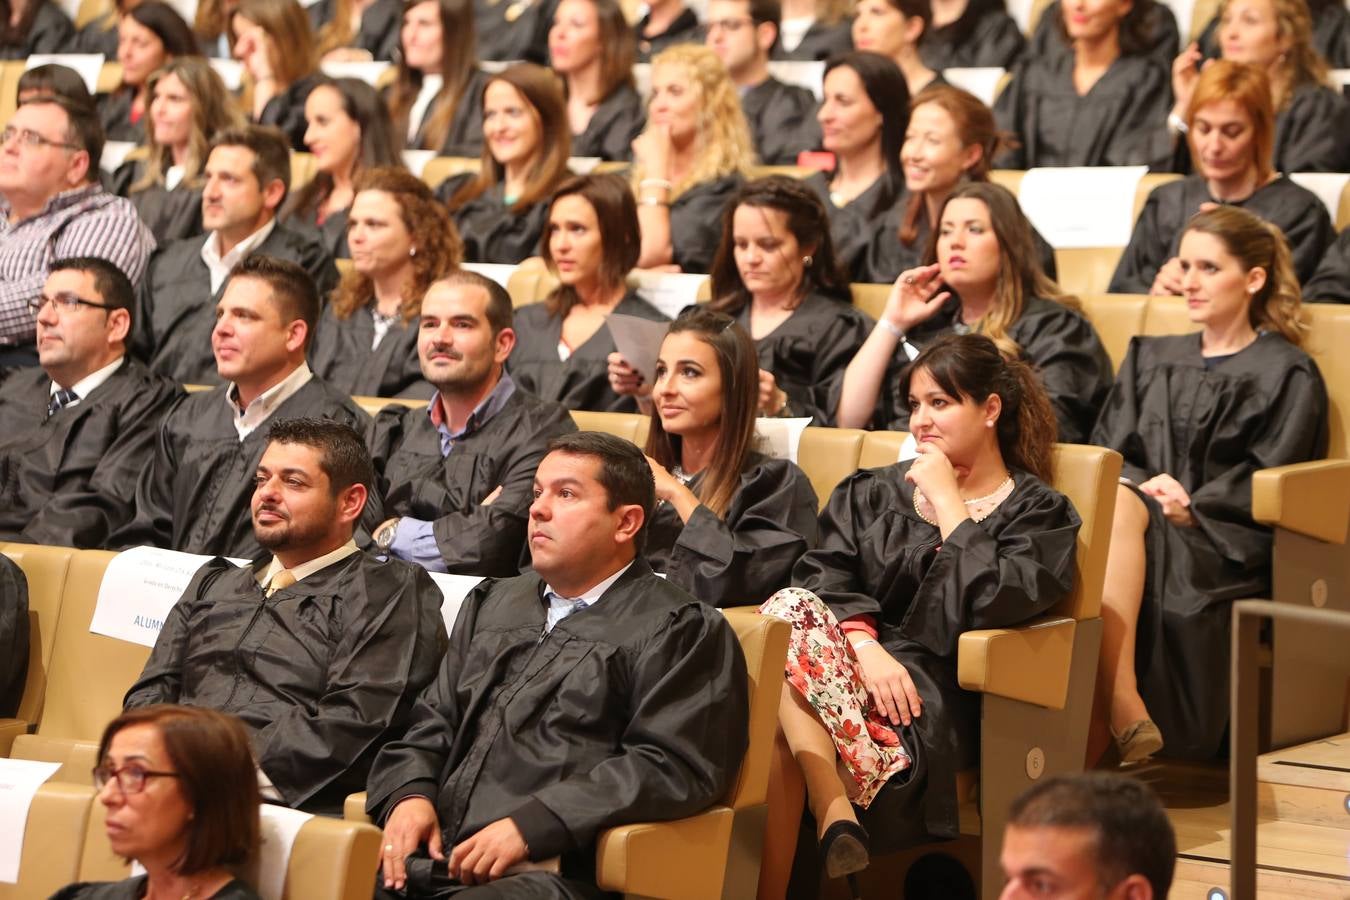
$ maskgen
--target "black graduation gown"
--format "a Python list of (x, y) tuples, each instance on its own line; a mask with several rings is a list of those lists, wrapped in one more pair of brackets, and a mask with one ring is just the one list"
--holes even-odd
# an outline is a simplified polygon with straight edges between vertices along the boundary
[(102, 548), (113, 531), (126, 523), (134, 513), (136, 480), (152, 460), (157, 427), (182, 392), (179, 386), (128, 358), (106, 381), (75, 405), (46, 416), (52, 382), (40, 367), (19, 370), (0, 386), (0, 539), (81, 548)]
[(722, 233), (722, 218), (727, 204), (744, 181), (740, 174), (732, 173), (695, 184), (676, 197), (670, 207), (670, 230), (674, 262), (684, 273), (706, 273), (710, 271)]
[(23, 60), (31, 55), (69, 52), (76, 33), (72, 22), (53, 0), (34, 0), (38, 6), (27, 35), (20, 42), (12, 44), (0, 44), (0, 60)]
[(478, 60), (525, 61), (546, 65), (548, 60), (548, 35), (559, 0), (474, 0), (475, 46)]
[(841, 207), (836, 206), (830, 197), (830, 176), (823, 172), (817, 172), (806, 178), (806, 183), (816, 191), (823, 203), (830, 221), (830, 230), (836, 258), (853, 281), (865, 281), (860, 276), (865, 269), (865, 256), (868, 244), (874, 237), (886, 214), (903, 193), (904, 187), (900, 179), (894, 179), (888, 174), (884, 174), (858, 196)]
[[(334, 259), (346, 259), (351, 257), (347, 242), (347, 230), (350, 207), (329, 213), (322, 223), (318, 222), (314, 211), (303, 212), (297, 211), (285, 216), (283, 220), (287, 226), (310, 236), (321, 243), (328, 255)], [(325, 294), (321, 299), (327, 300)]]
[(269, 552), (242, 568), (218, 557), (202, 566), (169, 612), (141, 675), (124, 697), (127, 709), (168, 702), (210, 708), (239, 716), (251, 731), (256, 760), (287, 805), (313, 813), (340, 814), (346, 795), (362, 790), (372, 761), (384, 742), (403, 734), (416, 696), (433, 679), (447, 645), (440, 590), (421, 567), (398, 560), (379, 559), (358, 551), (267, 597), (255, 578), (272, 560)]
[(1287, 105), (1277, 114), (1273, 167), (1279, 172), (1350, 172), (1350, 100), (1340, 92), (1322, 84), (1305, 84), (1295, 89)]
[[(1176, 18), (1170, 7), (1163, 3), (1155, 3), (1149, 41), (1145, 53), (1163, 66), (1166, 72), (1170, 73), (1170, 68), (1181, 48), (1180, 32)], [(1062, 17), (1060, 0), (1053, 0), (1045, 8), (1032, 35), (1025, 58), (1047, 58), (1053, 55), (1071, 53), (1071, 47), (1057, 23)]]
[[(229, 280), (223, 281), (219, 292), (211, 294), (209, 272), (200, 255), (207, 236), (181, 240), (160, 249), (151, 260), (148, 272), (139, 289), (131, 350), (154, 370), (182, 384), (221, 384), (209, 338), (215, 324), (215, 306)], [(334, 261), (317, 241), (278, 223), (255, 252), (299, 263), (313, 279), (322, 298), (339, 282)]]
[(321, 314), (309, 351), (310, 368), (339, 392), (359, 396), (398, 397), (419, 397), (429, 395), (433, 390), (423, 379), (417, 348), (417, 322), (394, 321), (376, 349), (371, 349), (374, 337), (374, 318), (369, 305), (357, 309), (347, 319), (338, 319), (329, 303)]
[(145, 125), (146, 119), (145, 113), (139, 120), (132, 122), (131, 112), (136, 90), (129, 88), (119, 88), (113, 92), (97, 95), (96, 103), (101, 123), (107, 140), (128, 141), (141, 145), (146, 141)]
[[(515, 312), (515, 330), (517, 342), (506, 365), (519, 388), (545, 400), (558, 402), (568, 410), (638, 412), (634, 397), (616, 395), (609, 386), (607, 358), (616, 348), (610, 329), (604, 324), (565, 361), (559, 359), (557, 348), (561, 340), (563, 317), (549, 315), (545, 301), (519, 307)], [(666, 322), (668, 317), (630, 290), (612, 312), (659, 322)]]
[[(401, 3), (397, 0), (375, 0), (362, 14), (359, 29), (346, 46), (367, 51), (378, 61), (393, 61), (400, 46), (400, 32), (402, 21)], [(336, 0), (318, 0), (307, 7), (312, 30), (317, 35), (322, 27), (335, 17), (338, 5)]]
[[(147, 889), (148, 875), (143, 875), (116, 882), (80, 882), (69, 885), (52, 895), (51, 900), (142, 900)], [(242, 880), (234, 879), (209, 897), (201, 900), (261, 900), (260, 896)]]
[(445, 138), (438, 147), (430, 144), (430, 137), (427, 133), (427, 122), (435, 103), (428, 104), (413, 140), (408, 142), (407, 149), (437, 150), (438, 155), (478, 158), (482, 152), (483, 140), (482, 126), (483, 110), (483, 95), (489, 75), (475, 67), (466, 86), (461, 94)]
[(92, 54), (102, 54), (107, 62), (117, 60), (119, 39), (118, 16), (114, 10), (106, 14), (98, 17), (79, 28), (74, 38), (73, 49), (69, 52)]
[(136, 517), (113, 536), (108, 545), (116, 549), (145, 544), (192, 553), (254, 558), (262, 551), (253, 534), (250, 506), (257, 466), (266, 448), (268, 426), (271, 422), (304, 417), (333, 420), (363, 432), (370, 419), (344, 394), (340, 394), (314, 377), (275, 409), (268, 419), (241, 441), (234, 426), (233, 404), (226, 398), (227, 385), (181, 397), (158, 427), (152, 464), (143, 467), (136, 485)]
[[(1033, 297), (1027, 300), (1021, 317), (1008, 328), (1008, 335), (1020, 346), (1022, 358), (1034, 366), (1042, 381), (1058, 420), (1060, 443), (1085, 443), (1112, 383), (1111, 362), (1092, 324), (1083, 314), (1055, 301)], [(899, 377), (910, 360), (898, 348), (878, 399), (877, 428), (904, 431), (909, 427), (908, 399), (900, 396)], [(954, 297), (933, 318), (911, 332), (907, 341), (922, 348), (938, 337), (955, 331), (960, 315), (959, 300)]]
[(584, 132), (572, 135), (571, 152), (574, 157), (598, 157), (605, 161), (631, 161), (631, 143), (645, 127), (645, 107), (635, 88), (630, 85), (621, 85), (597, 105)]
[(916, 762), (909, 772), (890, 779), (862, 816), (874, 854), (889, 852), (928, 838), (955, 838), (958, 832), (955, 774), (978, 764), (980, 697), (957, 686), (958, 637), (968, 630), (1014, 627), (1048, 611), (1070, 591), (1075, 574), (1076, 538), (1081, 522), (1068, 499), (1028, 473), (1014, 470), (1015, 490), (983, 522), (962, 522), (943, 543), (938, 528), (922, 520), (914, 510), (913, 487), (904, 480), (910, 461), (855, 472), (836, 488), (820, 518), (819, 548), (808, 552), (793, 570), (793, 583), (820, 596), (839, 620), (864, 615), (873, 617), (882, 646), (907, 668), (924, 702), (923, 714), (896, 731)]
[(17, 713), (26, 683), (29, 654), (30, 634), (28, 588), (25, 573), (14, 561), (0, 553), (0, 717), (14, 717)]
[(1123, 56), (1117, 59), (1085, 95), (1079, 96), (1073, 82), (1073, 53), (1062, 53), (1044, 57), (1029, 55), (995, 103), (994, 112), (999, 128), (1011, 132), (1022, 146), (1002, 153), (995, 163), (997, 168), (1025, 169), (1042, 166), (1113, 166), (1146, 164), (1164, 168), (1172, 155), (1172, 143), (1159, 140), (1156, 124), (1166, 120), (1171, 103), (1170, 70), (1148, 56)]
[[(498, 183), (450, 213), (464, 244), (464, 262), (516, 264), (538, 253), (540, 240), (547, 222), (549, 203), (547, 198), (519, 210), (512, 210), (504, 201), (505, 183)], [(476, 174), (467, 173), (450, 177), (436, 189), (437, 197), (447, 203), (459, 189), (476, 178)]]
[[(528, 510), (533, 498), (533, 478), (551, 439), (577, 430), (567, 410), (557, 403), (543, 401), (517, 388), (499, 411), (477, 429), (455, 441), (449, 457), (441, 455), (439, 433), (431, 423), (427, 409), (392, 405), (378, 412), (367, 438), (377, 473), (375, 497), (367, 505), (364, 518), (368, 530), (391, 516), (408, 516), (433, 523), (435, 539), (449, 572), (497, 578), (515, 574), (524, 549)], [(481, 503), (499, 485), (503, 492), (488, 506)]]
[[(1149, 196), (1136, 224), (1130, 241), (1111, 280), (1109, 291), (1115, 293), (1148, 294), (1159, 269), (1177, 254), (1185, 226), (1202, 204), (1216, 202), (1210, 193), (1205, 178), (1198, 174), (1157, 187)], [(1335, 235), (1325, 206), (1316, 195), (1285, 177), (1280, 177), (1255, 191), (1248, 199), (1230, 204), (1242, 207), (1280, 228), (1290, 244), (1296, 271), (1301, 281), (1310, 278)]]
[(656, 54), (669, 47), (680, 44), (704, 44), (706, 36), (706, 30), (700, 23), (694, 11), (686, 6), (667, 30), (655, 36), (646, 37), (646, 30), (650, 16), (645, 16), (634, 26), (637, 43), (637, 63), (649, 63)]
[(957, 67), (995, 67), (1010, 69), (1021, 57), (1026, 45), (1026, 40), (1016, 22), (1002, 8), (993, 8), (979, 16), (965, 35), (958, 35), (952, 24), (925, 32), (919, 46), (920, 56), (925, 66), (936, 71)]
[[(905, 270), (921, 266), (931, 234), (926, 208), (922, 209), (916, 222), (918, 229), (914, 242), (906, 245), (899, 238), (899, 230), (904, 219), (911, 196), (907, 189), (902, 189), (894, 204), (888, 209), (864, 247), (853, 272), (854, 280), (863, 283), (893, 283)], [(1032, 237), (1037, 247), (1043, 272), (1052, 280), (1057, 278), (1057, 266), (1053, 248), (1032, 225)]]
[(1257, 470), (1319, 458), (1326, 446), (1328, 397), (1314, 361), (1275, 333), (1264, 333), (1249, 347), (1207, 369), (1201, 355), (1199, 334), (1134, 338), (1092, 437), (1093, 443), (1120, 451), (1124, 457), (1123, 476), (1137, 485), (1164, 471), (1176, 479), (1189, 494), (1196, 527), (1176, 526), (1166, 520), (1157, 501), (1140, 494), (1150, 514), (1146, 536), (1147, 572), (1137, 635), (1136, 661), (1139, 689), (1150, 715), (1162, 732), (1167, 756), (1188, 759), (1211, 759), (1222, 748), (1229, 715), (1229, 662), (1231, 601), (1270, 596), (1271, 531), (1251, 519), (1251, 476)]
[(820, 146), (822, 139), (816, 116), (818, 105), (810, 90), (769, 78), (741, 94), (741, 103), (760, 162), (766, 165), (795, 165), (800, 152), (814, 150)]
[(302, 77), (274, 96), (266, 103), (256, 124), (275, 126), (288, 138), (292, 150), (296, 152), (309, 152), (303, 138), (308, 126), (304, 114), (305, 103), (311, 90), (320, 84), (325, 77), (321, 71)]
[(1307, 302), (1327, 302), (1350, 303), (1350, 227), (1341, 232), (1339, 236), (1328, 248), (1314, 275), (1304, 284), (1303, 295)]
[[(793, 565), (816, 543), (818, 499), (807, 475), (790, 461), (752, 453), (724, 517), (720, 519), (706, 506), (700, 504), (684, 523), (672, 505), (659, 502), (648, 525), (644, 552), (654, 569), (710, 606), (727, 607), (762, 603), (779, 589), (789, 586)], [(701, 472), (688, 485), (697, 494), (704, 477)]]
[[(416, 702), (407, 736), (381, 750), (369, 778), (367, 810), (380, 822), (398, 799), (417, 793), (433, 799), (447, 847), (505, 816), (514, 819), (535, 861), (562, 856), (562, 879), (579, 881), (585, 895), (601, 896), (594, 886), (595, 843), (602, 830), (622, 824), (680, 818), (698, 813), (726, 794), (736, 775), (748, 741), (748, 692), (744, 657), (732, 629), (718, 611), (659, 577), (639, 557), (592, 606), (567, 616), (544, 635), (543, 579), (533, 573), (479, 585), (464, 602), (439, 674)], [(564, 884), (516, 894), (508, 876), (496, 897), (574, 897)]]
[(791, 51), (786, 50), (780, 41), (775, 44), (770, 53), (771, 60), (781, 60), (824, 61), (833, 56), (853, 49), (850, 19), (844, 19), (834, 24), (826, 24), (815, 20), (807, 30), (800, 43)]
[(130, 188), (143, 176), (145, 169), (145, 160), (130, 160), (123, 163), (111, 176), (109, 190), (132, 201), (142, 221), (155, 237), (158, 246), (162, 247), (171, 242), (201, 236), (204, 232), (201, 215), (203, 190), (201, 186), (191, 187), (182, 182), (172, 190), (161, 184), (134, 191)]
[[(770, 333), (755, 341), (760, 368), (773, 373), (777, 385), (789, 398), (782, 415), (799, 417), (810, 416), (816, 426), (833, 426), (845, 369), (865, 341), (875, 324), (869, 316), (848, 302), (809, 292), (789, 317)], [(749, 303), (736, 314), (737, 319), (750, 334), (750, 308)]]

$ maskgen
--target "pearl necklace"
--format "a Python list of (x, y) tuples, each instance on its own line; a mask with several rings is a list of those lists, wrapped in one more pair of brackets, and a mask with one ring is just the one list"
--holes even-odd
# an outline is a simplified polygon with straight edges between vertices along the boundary
[[(979, 522), (987, 518), (1012, 491), (1015, 483), (1010, 473), (1005, 480), (992, 492), (984, 496), (963, 501), (973, 521)], [(924, 509), (933, 510), (932, 504), (916, 484), (913, 494), (913, 505), (916, 513), (923, 521), (937, 528), (939, 524)], [(981, 504), (990, 504), (987, 509), (980, 509)]]

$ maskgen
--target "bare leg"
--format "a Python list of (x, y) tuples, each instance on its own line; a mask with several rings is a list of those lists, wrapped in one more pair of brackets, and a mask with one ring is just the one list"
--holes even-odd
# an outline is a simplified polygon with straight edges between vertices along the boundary
[(1128, 487), (1121, 485), (1118, 490), (1106, 568), (1102, 607), (1103, 637), (1098, 672), (1096, 713), (1117, 732), (1140, 720), (1148, 718), (1147, 709), (1139, 693), (1134, 662), (1138, 619), (1143, 596), (1146, 571), (1145, 533), (1149, 522), (1148, 511), (1143, 501)]
[(829, 825), (841, 820), (857, 821), (845, 787), (839, 776), (836, 764), (837, 754), (833, 740), (808, 703), (797, 690), (785, 681), (780, 699), (780, 727), (805, 782), (807, 800), (818, 828), (817, 837), (822, 836)]
[(804, 802), (804, 784), (801, 771), (796, 762), (781, 730), (776, 735), (767, 793), (767, 816), (757, 895), (757, 900), (784, 900), (790, 880)]

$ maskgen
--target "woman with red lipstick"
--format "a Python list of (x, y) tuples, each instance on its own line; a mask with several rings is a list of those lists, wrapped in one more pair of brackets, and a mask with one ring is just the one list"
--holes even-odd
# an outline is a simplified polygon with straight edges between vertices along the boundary
[(248, 732), (238, 719), (206, 708), (154, 705), (125, 712), (107, 726), (100, 742), (98, 766), (92, 772), (99, 800), (106, 809), (106, 832), (113, 854), (142, 864), (145, 874), (118, 882), (77, 883), (54, 894), (53, 900), (139, 900), (143, 898), (191, 898), (195, 900), (259, 900), (254, 890), (232, 873), (255, 857), (260, 843), (260, 796)]
[(403, 165), (388, 110), (375, 89), (357, 79), (339, 78), (320, 82), (305, 99), (305, 143), (315, 160), (316, 175), (288, 199), (281, 217), (290, 225), (318, 231), (328, 252), (337, 259), (350, 257), (347, 239), (348, 213), (355, 195), (354, 183), (363, 172), (371, 168)]
[(435, 191), (445, 201), (465, 243), (465, 261), (516, 265), (531, 255), (538, 245), (546, 223), (549, 198), (567, 176), (570, 139), (564, 99), (554, 74), (537, 64), (520, 63), (509, 67), (487, 80), (482, 97), (484, 143), (479, 173), (451, 177)]
[(443, 156), (478, 156), (482, 149), (482, 96), (487, 77), (477, 66), (473, 0), (404, 0), (400, 43), (395, 80), (386, 95), (391, 117), (409, 149), (432, 150)]
[(1189, 143), (1197, 174), (1159, 187), (1151, 193), (1110, 284), (1110, 292), (1171, 296), (1180, 294), (1182, 278), (1177, 249), (1186, 221), (1195, 213), (1219, 203), (1245, 208), (1281, 229), (1292, 249), (1296, 274), (1301, 281), (1310, 278), (1335, 234), (1326, 208), (1315, 194), (1281, 175), (1272, 166), (1271, 155), (1276, 127), (1267, 75), (1254, 66), (1222, 60), (1209, 64), (1192, 89), (1186, 122)]
[(636, 90), (632, 74), (636, 52), (634, 34), (616, 0), (563, 0), (558, 5), (548, 39), (551, 68), (564, 79), (569, 124), (572, 135), (572, 155), (582, 157), (598, 157), (603, 160), (626, 161), (631, 158), (631, 143), (643, 129), (645, 117), (642, 101)]
[(1029, 362), (1040, 378), (1059, 423), (1060, 440), (1072, 443), (1085, 441), (1111, 383), (1111, 363), (1093, 326), (1078, 310), (1078, 304), (1042, 272), (1026, 218), (1011, 193), (993, 183), (970, 182), (954, 188), (940, 214), (938, 230), (930, 240), (925, 265), (905, 272), (895, 283), (878, 324), (846, 370), (838, 413), (839, 426), (908, 430), (910, 413), (907, 395), (896, 388), (897, 379), (917, 351), (943, 334), (978, 331), (992, 338), (1003, 351)]
[(1232, 600), (1270, 595), (1271, 532), (1251, 519), (1252, 472), (1320, 457), (1326, 442), (1327, 397), (1317, 366), (1299, 346), (1306, 329), (1288, 247), (1275, 228), (1244, 209), (1217, 207), (1192, 217), (1183, 234), (1178, 255), (1189, 318), (1202, 329), (1199, 334), (1134, 338), (1092, 435), (1092, 443), (1120, 450), (1126, 462), (1116, 501), (1103, 598), (1103, 634), (1092, 750), (1102, 752), (1113, 737), (1122, 762), (1138, 761), (1166, 747), (1170, 757), (1211, 760), (1224, 746), (1229, 712), (1229, 628)]
[(626, 277), (637, 261), (640, 237), (635, 203), (624, 178), (613, 174), (571, 177), (558, 188), (549, 207), (547, 224), (540, 248), (542, 259), (560, 283), (545, 300), (518, 308), (515, 317), (516, 344), (508, 361), (508, 370), (518, 386), (539, 398), (558, 402), (570, 410), (635, 412), (638, 407), (633, 397), (620, 394), (611, 387), (607, 363), (617, 348), (605, 320), (613, 313), (664, 322), (668, 318), (627, 287)]
[(158, 0), (144, 0), (122, 16), (118, 26), (117, 60), (122, 66), (122, 80), (117, 89), (95, 98), (107, 140), (142, 142), (146, 137), (146, 116), (152, 98), (147, 85), (151, 76), (167, 63), (175, 59), (200, 55), (194, 33), (174, 8)]
[[(899, 379), (920, 451), (916, 459), (854, 473), (836, 488), (820, 518), (820, 542), (792, 570), (793, 588), (778, 592), (760, 610), (793, 623), (780, 709), (780, 759), (786, 770), (800, 769), (826, 875), (837, 878), (867, 866), (868, 852), (885, 853), (929, 839), (957, 836), (956, 772), (977, 764), (979, 699), (957, 687), (955, 664), (959, 636), (967, 630), (1016, 626), (1051, 608), (1072, 588), (1078, 517), (1068, 499), (1049, 486), (1055, 419), (1039, 380), (1026, 364), (1008, 358), (984, 335), (946, 335), (923, 350)], [(771, 810), (770, 848), (785, 825), (795, 838), (799, 818), (784, 794), (782, 808)], [(782, 870), (782, 857), (766, 849), (766, 873)]]
[(930, 27), (932, 15), (929, 0), (860, 0), (855, 7), (852, 25), (853, 49), (880, 54), (893, 61), (901, 71), (911, 96), (935, 81), (941, 82), (939, 73), (926, 66), (919, 52), (919, 43)]

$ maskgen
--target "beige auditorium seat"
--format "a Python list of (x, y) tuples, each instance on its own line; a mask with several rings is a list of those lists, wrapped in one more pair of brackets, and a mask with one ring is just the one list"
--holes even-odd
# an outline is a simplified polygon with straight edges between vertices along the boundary
[(0, 756), (9, 756), (14, 738), (26, 733), (37, 723), (42, 711), (65, 584), (70, 562), (76, 551), (69, 548), (46, 547), (28, 544), (11, 543), (0, 545), (0, 551), (18, 564), (24, 573), (28, 584), (29, 604), (29, 662), (24, 692), (15, 719), (0, 719)]
[(438, 156), (430, 160), (423, 169), (421, 175), (421, 180), (434, 190), (444, 181), (451, 176), (467, 173), (477, 173), (482, 165), (480, 159), (471, 157), (442, 157)]
[(789, 165), (753, 165), (747, 168), (747, 181), (766, 177), (772, 175), (782, 175), (798, 179), (805, 179), (815, 174), (817, 170), (803, 166)]
[(622, 438), (642, 447), (645, 443), (650, 421), (649, 417), (634, 413), (582, 411), (573, 409), (570, 414), (578, 430), (585, 431), (601, 432)]
[(290, 164), (291, 172), (288, 193), (293, 194), (302, 188), (317, 175), (317, 166), (313, 154), (291, 150), (290, 155)]
[(818, 497), (819, 507), (823, 509), (835, 487), (845, 478), (858, 468), (865, 432), (861, 430), (817, 427), (807, 427), (804, 432), (798, 450), (798, 464), (808, 476)]
[(880, 318), (893, 285), (887, 284), (854, 283), (850, 285), (854, 305), (875, 320)]
[(120, 62), (114, 61), (106, 61), (101, 68), (97, 82), (97, 93), (113, 93), (122, 85), (122, 66)]
[(516, 308), (544, 300), (559, 284), (556, 277), (545, 268), (517, 268), (508, 280), (507, 289), (512, 299), (512, 306)]
[(1148, 309), (1149, 297), (1142, 295), (1110, 294), (1080, 295), (1083, 311), (1097, 332), (1111, 360), (1113, 369), (1118, 371), (1127, 353), (1130, 341), (1133, 337), (1144, 333), (1145, 319)]
[(17, 89), (18, 81), (25, 70), (26, 60), (21, 60), (0, 61), (0, 122), (7, 124), (17, 107)]
[(49, 780), (39, 787), (30, 806), (25, 828), (18, 882), (14, 884), (0, 882), (0, 900), (42, 900), (68, 884), (79, 880), (79, 865), (84, 848), (87, 825), (94, 807), (98, 805), (92, 787)]

